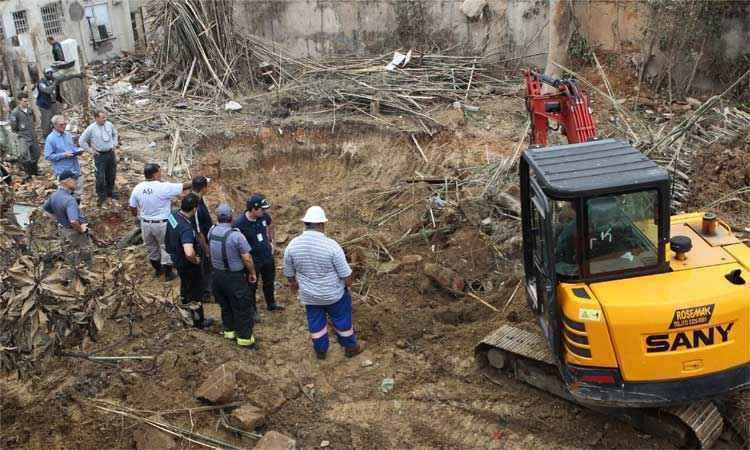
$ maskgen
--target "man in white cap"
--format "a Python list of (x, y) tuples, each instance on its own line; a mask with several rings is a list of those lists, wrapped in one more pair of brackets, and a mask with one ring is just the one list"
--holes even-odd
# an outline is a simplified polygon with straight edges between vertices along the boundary
[(298, 293), (300, 303), (305, 306), (309, 329), (317, 359), (325, 359), (329, 345), (326, 315), (330, 318), (339, 343), (345, 350), (345, 356), (353, 357), (363, 352), (367, 345), (365, 341), (358, 342), (354, 333), (352, 319), (352, 300), (349, 292), (352, 271), (346, 260), (343, 250), (338, 243), (324, 234), (327, 220), (325, 213), (320, 206), (311, 206), (302, 219), (305, 226), (304, 232), (292, 240), (284, 252), (284, 274), (288, 279), (292, 290)]

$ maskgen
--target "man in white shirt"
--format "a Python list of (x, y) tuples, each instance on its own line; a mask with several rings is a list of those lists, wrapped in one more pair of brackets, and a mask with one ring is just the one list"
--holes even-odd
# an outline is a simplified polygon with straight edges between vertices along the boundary
[(147, 249), (150, 262), (158, 279), (163, 272), (166, 281), (170, 281), (175, 278), (172, 268), (172, 261), (165, 249), (165, 236), (168, 218), (171, 213), (171, 200), (181, 195), (183, 191), (190, 188), (192, 182), (178, 183), (161, 182), (160, 165), (153, 163), (145, 164), (144, 171), (145, 181), (140, 182), (133, 190), (130, 197), (129, 205), (132, 215), (139, 217), (143, 241)]
[(117, 162), (116, 149), (118, 145), (118, 134), (112, 123), (108, 121), (106, 111), (97, 110), (95, 114), (95, 122), (88, 126), (79, 138), (79, 143), (82, 148), (91, 152), (94, 158), (95, 166), (97, 205), (101, 207), (107, 198), (116, 200), (116, 194), (114, 190), (115, 184)]

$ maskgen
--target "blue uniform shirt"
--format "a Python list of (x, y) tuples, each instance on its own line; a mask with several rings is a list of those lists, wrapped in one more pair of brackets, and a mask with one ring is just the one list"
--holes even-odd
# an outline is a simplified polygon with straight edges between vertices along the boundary
[(54, 215), (59, 225), (67, 228), (71, 228), (71, 222), (76, 221), (82, 224), (88, 222), (80, 210), (77, 202), (68, 189), (60, 188), (47, 198), (43, 206), (43, 210)]
[(180, 212), (174, 212), (168, 217), (165, 244), (165, 249), (170, 255), (174, 266), (178, 268), (182, 268), (195, 265), (192, 262), (188, 261), (185, 255), (183, 247), (184, 244), (193, 244), (197, 253), (195, 228), (194, 224)]
[(236, 229), (232, 228), (229, 223), (220, 223), (209, 230), (208, 237), (211, 261), (214, 268), (220, 270), (227, 270), (224, 258), (225, 255), (231, 272), (235, 272), (245, 270), (242, 256), (251, 253), (251, 248), (243, 234)]
[(268, 228), (271, 223), (271, 215), (265, 214), (260, 218), (256, 220), (249, 220), (244, 213), (233, 222), (233, 227), (238, 228), (246, 238), (252, 248), (251, 253), (253, 258), (254, 264), (258, 265), (267, 263), (273, 261), (273, 255), (270, 242), (268, 235)]
[[(51, 162), (54, 175), (57, 177), (62, 171), (69, 170), (78, 175), (81, 175), (80, 168), (77, 156), (82, 151), (73, 144), (73, 140), (71, 134), (67, 132), (60, 133), (59, 131), (54, 130), (46, 137), (44, 151), (45, 159)], [(63, 154), (67, 152), (72, 152), (75, 156), (67, 157)]]

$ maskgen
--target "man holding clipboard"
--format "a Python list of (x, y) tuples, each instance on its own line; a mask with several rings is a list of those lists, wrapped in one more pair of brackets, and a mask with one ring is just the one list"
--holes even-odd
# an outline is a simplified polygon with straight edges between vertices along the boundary
[(51, 163), (53, 172), (56, 178), (65, 171), (70, 171), (77, 177), (76, 184), (73, 196), (80, 205), (84, 183), (82, 174), (80, 168), (78, 157), (84, 150), (74, 145), (72, 136), (69, 132), (65, 131), (68, 121), (64, 115), (56, 115), (52, 117), (53, 131), (46, 137), (44, 151), (45, 159)]

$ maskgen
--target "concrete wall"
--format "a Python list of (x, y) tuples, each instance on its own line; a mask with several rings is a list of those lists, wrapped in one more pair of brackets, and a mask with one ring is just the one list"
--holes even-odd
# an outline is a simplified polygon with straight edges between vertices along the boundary
[[(122, 50), (132, 50), (134, 46), (133, 34), (131, 25), (129, 0), (62, 0), (63, 18), (63, 29), (61, 34), (54, 36), (60, 41), (68, 38), (72, 38), (83, 44), (84, 59), (89, 62), (107, 58), (118, 55)], [(49, 0), (8, 0), (0, 2), (0, 17), (2, 21), (4, 37), (6, 41), (16, 35), (12, 14), (15, 11), (26, 10), (29, 27), (29, 31), (18, 35), (18, 39), (29, 61), (35, 61), (39, 58), (40, 66), (44, 67), (52, 62), (51, 48), (46, 41), (46, 36), (42, 20), (41, 7), (52, 2)], [(108, 33), (115, 38), (99, 44), (95, 47), (91, 41), (92, 33), (85, 18), (80, 21), (73, 21), (70, 16), (71, 6), (76, 2), (83, 8), (95, 8), (99, 11), (105, 10), (108, 17)]]
[(461, 12), (462, 0), (305, 0), (236, 2), (235, 23), (245, 32), (262, 36), (279, 43), (298, 55), (317, 56), (334, 53), (351, 54), (377, 54), (414, 46), (444, 48), (460, 44), (474, 51), (488, 53), (494, 51), (536, 53), (545, 51), (547, 39), (543, 31), (547, 18), (546, 2), (542, 0), (521, 1), (489, 0), (481, 17), (469, 19)]
[[(481, 17), (468, 18), (461, 11), (462, 0), (236, 0), (235, 23), (245, 32), (262, 36), (279, 43), (296, 54), (313, 57), (331, 54), (357, 54), (366, 55), (388, 53), (399, 48), (447, 48), (458, 44), (473, 52), (488, 54), (498, 52), (510, 57), (546, 52), (548, 40), (548, 20), (549, 0), (487, 0)], [(592, 45), (605, 50), (614, 50), (638, 60), (643, 49), (649, 46), (644, 41), (644, 32), (650, 8), (646, 0), (574, 0), (576, 22), (580, 33)], [(715, 46), (725, 59), (742, 61), (743, 55), (750, 55), (747, 44), (750, 40), (750, 13), (740, 17), (728, 18), (723, 25), (722, 45)], [(650, 72), (663, 70), (664, 61), (657, 52), (651, 59)], [(711, 70), (695, 77), (697, 84), (710, 88)], [(524, 64), (544, 65), (545, 55), (525, 60)]]

